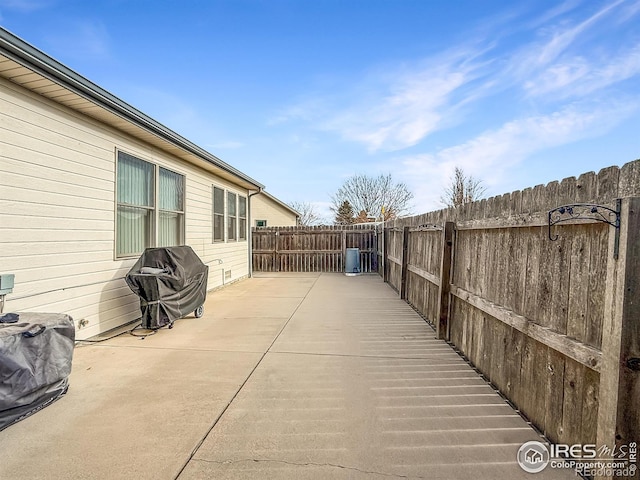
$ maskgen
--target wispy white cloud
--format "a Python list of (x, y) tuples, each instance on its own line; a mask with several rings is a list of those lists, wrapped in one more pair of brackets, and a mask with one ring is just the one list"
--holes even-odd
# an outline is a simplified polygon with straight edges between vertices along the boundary
[(326, 120), (323, 126), (326, 130), (338, 132), (346, 139), (362, 143), (371, 151), (384, 150), (391, 151), (409, 147), (417, 144), (430, 133), (438, 129), (441, 125), (443, 114), (442, 109), (449, 105), (455, 92), (471, 80), (473, 76), (472, 69), (468, 67), (449, 65), (441, 65), (434, 69), (429, 68), (397, 78), (392, 84), (386, 85), (380, 99), (371, 105), (355, 105)]
[[(277, 122), (298, 122), (365, 146), (369, 154), (368, 168), (375, 169), (378, 164), (399, 164), (401, 179), (414, 188), (418, 210), (437, 207), (440, 193), (456, 166), (485, 181), (490, 188), (506, 184), (514, 167), (539, 152), (604, 134), (640, 110), (640, 92), (627, 81), (640, 76), (640, 37), (632, 31), (629, 35), (630, 18), (640, 14), (640, 1), (619, 0), (596, 6), (575, 0), (567, 0), (532, 19), (523, 12), (510, 12), (508, 25), (495, 24), (496, 33), (478, 30), (471, 42), (451, 46), (446, 52), (402, 65), (388, 66), (362, 76), (356, 88), (343, 87), (341, 93), (315, 94), (281, 112)], [(619, 22), (627, 22), (628, 43), (615, 42), (611, 33)], [(434, 138), (448, 142), (436, 150), (423, 140), (445, 130), (446, 134)], [(415, 153), (407, 157), (397, 157), (398, 153), (410, 147)], [(485, 133), (477, 134), (480, 124)]]
[(463, 47), (413, 64), (396, 65), (370, 73), (353, 87), (345, 88), (343, 92), (312, 96), (282, 110), (270, 120), (270, 126), (292, 121), (311, 122), (317, 129), (338, 134), (344, 139), (362, 144), (371, 152), (400, 150), (417, 144), (430, 134), (454, 122), (456, 112), (464, 105), (485, 94), (485, 86), (478, 84), (473, 90), (469, 85), (486, 75), (487, 60), (482, 59), (482, 52), (472, 47)]
[(564, 15), (578, 7), (582, 0), (565, 0), (565, 1), (544, 12), (531, 20), (528, 24), (528, 28), (536, 29), (559, 17)]
[(33, 12), (47, 8), (54, 4), (54, 0), (0, 0), (0, 22), (4, 22), (5, 20), (3, 13), (8, 12), (17, 12), (21, 14), (29, 14)]
[(357, 87), (342, 95), (314, 95), (283, 110), (271, 121), (272, 125), (293, 121), (313, 124), (315, 128), (335, 133), (344, 139), (364, 145), (370, 153), (396, 151), (415, 146), (432, 134), (460, 123), (460, 108), (483, 98), (514, 86), (522, 89), (529, 96), (545, 96), (546, 102), (553, 93), (553, 99), (559, 100), (565, 97), (585, 95), (636, 75), (640, 64), (636, 49), (621, 53), (612, 60), (602, 53), (599, 60), (577, 54), (572, 50), (582, 37), (613, 13), (624, 1), (618, 0), (605, 6), (583, 19), (572, 23), (563, 17), (576, 9), (577, 1), (569, 0), (543, 13), (538, 19), (521, 28), (534, 28), (540, 35), (523, 47), (513, 50), (497, 48), (496, 41), (489, 38), (476, 38), (473, 46), (461, 45), (439, 55), (409, 64), (389, 68), (384, 74), (377, 72), (364, 78)]
[(0, 8), (3, 9), (25, 13), (30, 13), (50, 6), (55, 3), (53, 0), (0, 0)]
[(107, 28), (101, 21), (95, 20), (73, 20), (62, 26), (55, 34), (49, 34), (45, 39), (56, 55), (65, 58), (85, 58), (102, 59), (109, 58), (111, 54), (111, 44), (110, 35)]
[(606, 132), (638, 109), (638, 103), (631, 101), (624, 102), (618, 101), (603, 105), (572, 105), (547, 115), (532, 116), (507, 122), (498, 129), (485, 132), (461, 144), (446, 148), (432, 154), (422, 154), (400, 159), (402, 167), (401, 176), (416, 192), (416, 202), (421, 209), (438, 207), (440, 194), (456, 166), (462, 168), (465, 172), (483, 180), (486, 186), (491, 187), (502, 184), (511, 168), (533, 154), (549, 148), (574, 142), (581, 139), (600, 135)]
[(546, 42), (541, 45), (534, 45), (531, 52), (525, 63), (529, 68), (548, 64), (554, 61), (574, 43), (580, 36), (593, 27), (608, 14), (625, 1), (623, 0), (619, 0), (608, 4), (586, 19), (576, 25), (569, 28), (551, 28), (551, 38)]
[(312, 96), (298, 101), (291, 105), (281, 109), (267, 121), (267, 126), (274, 126), (293, 121), (313, 121), (325, 114), (326, 114), (327, 100), (321, 95), (317, 96)]
[(599, 59), (587, 59), (582, 56), (576, 56), (554, 64), (540, 73), (537, 77), (524, 83), (524, 88), (529, 95), (538, 96), (553, 94), (553, 98), (558, 99), (570, 97), (582, 97), (633, 77), (640, 74), (640, 43), (632, 48), (626, 50), (612, 58), (608, 57)]
[(623, 5), (620, 14), (618, 18), (618, 23), (622, 24), (632, 19), (637, 16), (640, 12), (640, 0), (629, 0)]
[(531, 42), (516, 50), (512, 55), (507, 70), (522, 87), (528, 97), (543, 97), (547, 100), (556, 101), (571, 97), (583, 97), (640, 74), (640, 43), (629, 47), (625, 45), (609, 44), (603, 41), (603, 35), (612, 30), (613, 26), (629, 19), (640, 12), (637, 7), (640, 3), (619, 0), (608, 4), (581, 21), (573, 22), (562, 18), (555, 24), (541, 26), (537, 31), (541, 40)]

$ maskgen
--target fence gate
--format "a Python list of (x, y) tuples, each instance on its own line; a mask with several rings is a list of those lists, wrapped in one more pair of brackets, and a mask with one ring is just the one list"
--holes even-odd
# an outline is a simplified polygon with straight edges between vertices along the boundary
[(374, 224), (371, 225), (344, 226), (282, 227), (258, 227), (252, 229), (252, 266), (254, 272), (343, 272), (347, 248), (360, 248), (360, 268), (362, 273), (375, 273), (378, 269), (377, 235)]

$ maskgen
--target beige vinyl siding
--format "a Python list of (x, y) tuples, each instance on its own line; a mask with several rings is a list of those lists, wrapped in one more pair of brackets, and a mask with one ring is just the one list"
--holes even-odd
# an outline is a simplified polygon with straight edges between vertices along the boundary
[(5, 311), (35, 311), (69, 313), (78, 322), (85, 319), (89, 324), (77, 330), (77, 338), (86, 338), (139, 318), (139, 299), (128, 288), (123, 278), (136, 258), (114, 260), (116, 148), (186, 176), (185, 208), (186, 226), (186, 241), (206, 263), (219, 258), (224, 264), (210, 263), (209, 289), (224, 284), (224, 270), (231, 270), (231, 282), (248, 274), (248, 245), (246, 241), (213, 244), (211, 186), (214, 182), (239, 195), (247, 196), (246, 190), (70, 109), (0, 78), (0, 273), (16, 274), (14, 292), (6, 297)]
[(264, 194), (259, 194), (251, 196), (251, 216), (250, 227), (256, 227), (256, 220), (267, 220), (267, 226), (296, 226), (296, 216), (288, 210), (272, 200)]

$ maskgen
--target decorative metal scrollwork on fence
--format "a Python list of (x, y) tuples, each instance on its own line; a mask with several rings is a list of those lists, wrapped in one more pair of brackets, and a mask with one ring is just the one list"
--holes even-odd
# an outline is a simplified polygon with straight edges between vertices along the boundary
[(617, 199), (615, 209), (601, 205), (583, 203), (560, 206), (548, 212), (548, 235), (550, 240), (554, 241), (558, 239), (559, 235), (552, 236), (552, 227), (556, 224), (573, 220), (589, 220), (606, 223), (612, 226), (616, 229), (615, 235), (614, 254), (615, 259), (618, 255), (618, 248), (620, 224), (621, 199)]
[(554, 241), (558, 239), (559, 235), (552, 236), (551, 230), (552, 226), (556, 224), (573, 220), (591, 220), (606, 223), (619, 229), (620, 225), (620, 206), (618, 201), (616, 210), (605, 206), (593, 204), (574, 204), (561, 206), (549, 211), (548, 216), (549, 240)]
[(442, 231), (443, 229), (442, 225), (430, 224), (422, 224), (411, 228), (411, 231)]

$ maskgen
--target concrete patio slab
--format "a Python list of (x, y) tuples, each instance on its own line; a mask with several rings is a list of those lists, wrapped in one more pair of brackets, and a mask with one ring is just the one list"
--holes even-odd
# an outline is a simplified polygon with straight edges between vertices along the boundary
[[(326, 274), (320, 277), (241, 391), (181, 474), (180, 480), (211, 478), (319, 479), (326, 478), (530, 478), (515, 462), (517, 449), (526, 441), (540, 439), (534, 430), (459, 356), (445, 342), (434, 340), (433, 330), (404, 302), (375, 276), (348, 277)], [(550, 470), (538, 478), (570, 478), (572, 473)]]
[(216, 292), (228, 296), (242, 296), (275, 298), (284, 297), (304, 297), (308, 292), (315, 281), (321, 274), (319, 273), (295, 274), (292, 276), (284, 276), (287, 274), (274, 274), (256, 273), (249, 283), (245, 282), (241, 282), (232, 289), (227, 288)]
[[(0, 433), (0, 479), (192, 479), (461, 478), (532, 478), (517, 466), (515, 455), (522, 442), (539, 438), (535, 431), (445, 343), (434, 339), (433, 330), (377, 276), (346, 277), (338, 274), (267, 274), (209, 293), (203, 319), (188, 318), (177, 321), (173, 330), (163, 329), (143, 340), (126, 334), (98, 344), (76, 347), (69, 393), (56, 403)], [(547, 469), (535, 478), (574, 478), (573, 473)]]
[(147, 479), (174, 478), (190, 453), (207, 432), (216, 416), (226, 406), (259, 359), (260, 353), (236, 353), (99, 346), (76, 348), (69, 392), (54, 404), (0, 433), (0, 479)]
[[(199, 319), (190, 317), (176, 321), (173, 329), (162, 329), (144, 339), (126, 334), (97, 344), (82, 343), (75, 350), (69, 393), (54, 404), (0, 433), (0, 479), (174, 479), (218, 417), (222, 413), (304, 297), (304, 290), (297, 297), (267, 298), (260, 306), (242, 298), (251, 282), (241, 282), (208, 296), (204, 316)], [(149, 333), (141, 329), (138, 334)]]
[[(123, 336), (104, 342), (104, 345), (123, 347), (180, 349), (181, 350), (202, 350), (250, 352), (264, 353), (289, 318), (257, 317), (244, 317), (217, 319), (206, 317), (198, 318), (187, 318), (176, 321), (173, 329), (169, 330), (163, 329), (141, 341), (141, 339), (131, 335)], [(133, 333), (141, 335), (150, 332), (146, 330), (137, 330)]]

